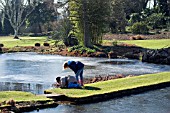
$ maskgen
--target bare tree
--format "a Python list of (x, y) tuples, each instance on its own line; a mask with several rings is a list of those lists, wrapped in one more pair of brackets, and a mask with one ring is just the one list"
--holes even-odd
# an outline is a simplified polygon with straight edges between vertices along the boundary
[[(14, 38), (17, 39), (18, 39), (18, 33), (20, 28), (23, 24), (27, 18), (35, 8), (39, 0), (0, 0), (0, 9), (3, 14), (8, 16), (7, 17), (6, 19), (8, 19), (11, 25), (14, 30)], [(3, 16), (5, 17), (7, 16)]]

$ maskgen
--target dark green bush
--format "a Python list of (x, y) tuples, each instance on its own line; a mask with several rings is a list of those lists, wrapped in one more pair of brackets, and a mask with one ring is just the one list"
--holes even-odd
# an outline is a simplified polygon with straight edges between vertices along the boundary
[(0, 47), (4, 47), (4, 44), (0, 43)]
[(37, 47), (40, 47), (42, 45), (39, 43), (35, 43), (36, 48)]
[(154, 13), (152, 14), (148, 17), (146, 19), (147, 24), (154, 29), (157, 28), (158, 28), (162, 26), (164, 22), (163, 23), (165, 16), (164, 18), (164, 14), (160, 13)]
[(46, 42), (42, 45), (46, 46), (50, 46), (50, 44)]
[(2, 48), (0, 46), (0, 53), (2, 53)]
[(135, 34), (148, 34), (149, 30), (148, 26), (146, 26), (148, 25), (142, 22), (137, 22), (133, 24), (131, 28), (131, 32)]
[(85, 52), (88, 53), (93, 53), (97, 51), (94, 49), (89, 48), (78, 45), (76, 46), (70, 47), (68, 48), (68, 52), (77, 51), (79, 51), (81, 53)]

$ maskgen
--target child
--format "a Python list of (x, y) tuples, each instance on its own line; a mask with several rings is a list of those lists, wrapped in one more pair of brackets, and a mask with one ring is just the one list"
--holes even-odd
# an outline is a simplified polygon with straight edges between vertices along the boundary
[(56, 84), (57, 87), (66, 88), (81, 88), (81, 87), (77, 82), (76, 78), (73, 76), (69, 75), (67, 76), (57, 77), (56, 80), (57, 83)]

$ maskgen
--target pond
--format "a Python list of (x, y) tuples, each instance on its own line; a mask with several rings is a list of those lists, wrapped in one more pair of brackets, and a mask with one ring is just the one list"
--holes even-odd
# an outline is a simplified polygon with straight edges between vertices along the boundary
[[(57, 76), (61, 76), (70, 74), (71, 76), (75, 74), (70, 70), (63, 70), (62, 68), (63, 62), (72, 59), (81, 61), (85, 64), (84, 77), (93, 77), (97, 75), (102, 75), (100, 76), (109, 75), (121, 74), (126, 75), (137, 75), (150, 73), (154, 73), (166, 71), (170, 71), (170, 66), (166, 65), (161, 65), (145, 63), (141, 62), (137, 60), (121, 59), (94, 58), (71, 57), (54, 55), (42, 55), (35, 53), (8, 53), (4, 54), (0, 54), (0, 91), (8, 91), (12, 90), (21, 91), (26, 91), (31, 92), (35, 94), (42, 94), (45, 89), (52, 88), (52, 84), (54, 83)], [(77, 106), (67, 105), (61, 105), (56, 108), (43, 110), (41, 112), (43, 113), (48, 112), (52, 113), (58, 111), (65, 113), (70, 111), (77, 113), (81, 111), (84, 113), (101, 112), (110, 113), (110, 110), (115, 113), (118, 111), (121, 112), (130, 111), (133, 106), (135, 110), (132, 112), (136, 112), (137, 108), (134, 107), (139, 107), (138, 112), (144, 113), (140, 107), (146, 107), (145, 110), (147, 113), (150, 109), (150, 113), (154, 110), (157, 109), (156, 105), (160, 102), (159, 106), (163, 106), (162, 103), (170, 101), (170, 90), (166, 89), (155, 91), (143, 94), (126, 97), (119, 99), (94, 104)], [(157, 98), (159, 99), (158, 102), (154, 102)], [(166, 95), (161, 95), (163, 91)], [(156, 104), (151, 104), (152, 101)], [(156, 95), (149, 96), (153, 94)], [(159, 111), (162, 113), (167, 113), (163, 112)], [(151, 108), (155, 107), (155, 109)]]
[(91, 104), (79, 105), (59, 105), (58, 107), (54, 108), (40, 110), (39, 112), (35, 111), (29, 113), (170, 113), (170, 87), (168, 88), (162, 89), (154, 91), (147, 92), (142, 94), (127, 96), (128, 97), (119, 98), (103, 102), (95, 103)]
[(45, 89), (50, 88), (55, 81), (56, 76), (70, 75), (74, 75), (74, 73), (70, 70), (69, 69), (65, 70), (62, 69), (63, 62), (71, 59), (76, 60), (82, 61), (85, 64), (84, 77), (93, 77), (97, 75), (102, 75), (100, 76), (109, 75), (121, 74), (128, 75), (137, 75), (149, 73), (155, 73), (170, 70), (170, 66), (166, 65), (161, 65), (144, 63), (137, 60), (119, 59), (94, 58), (80, 57), (70, 57), (54, 55), (42, 55), (35, 53), (8, 53), (4, 54), (0, 54), (0, 85), (1, 85), (0, 89), (1, 91), (8, 90), (17, 90), (28, 91), (37, 94), (42, 94)]

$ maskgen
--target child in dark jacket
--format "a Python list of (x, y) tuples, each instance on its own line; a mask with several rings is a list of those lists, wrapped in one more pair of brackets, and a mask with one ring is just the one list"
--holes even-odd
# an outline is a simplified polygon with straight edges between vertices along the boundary
[(65, 88), (81, 88), (80, 84), (78, 84), (76, 79), (75, 76), (68, 75), (68, 76), (57, 77), (56, 80), (56, 84), (55, 85), (56, 87)]
[[(79, 61), (74, 61), (70, 60), (66, 62), (63, 64), (63, 67), (64, 69), (69, 68), (73, 71), (74, 71), (76, 78), (76, 79), (82, 87), (83, 85), (83, 74), (84, 64), (83, 63)], [(80, 76), (80, 81), (79, 79)]]

